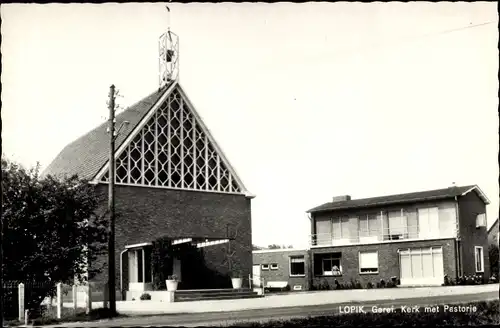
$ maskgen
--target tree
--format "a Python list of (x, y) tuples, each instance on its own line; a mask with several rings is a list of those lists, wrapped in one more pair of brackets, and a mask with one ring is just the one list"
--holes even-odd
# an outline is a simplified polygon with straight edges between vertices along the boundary
[[(86, 280), (86, 260), (94, 261), (104, 251), (107, 234), (104, 216), (95, 215), (99, 202), (93, 186), (75, 176), (59, 180), (49, 176), (42, 179), (39, 176), (39, 165), (29, 170), (2, 157), (2, 177), (3, 263), (3, 278), (7, 281), (17, 281), (25, 283), (27, 289), (30, 284), (52, 287), (38, 288), (30, 294), (32, 299), (27, 299), (29, 308), (38, 305), (43, 298), (54, 293), (54, 286), (56, 282), (71, 283), (76, 278), (81, 282)], [(102, 268), (93, 268), (89, 273), (90, 278)]]
[(252, 245), (252, 250), (260, 250), (265, 249), (263, 247), (253, 244)]
[(288, 245), (288, 246), (276, 244), (270, 244), (272, 245), (268, 245), (267, 249), (292, 249), (293, 247), (293, 245)]
[(496, 275), (497, 279), (499, 278), (499, 249), (498, 245), (492, 244), (489, 248), (489, 258), (491, 275)]

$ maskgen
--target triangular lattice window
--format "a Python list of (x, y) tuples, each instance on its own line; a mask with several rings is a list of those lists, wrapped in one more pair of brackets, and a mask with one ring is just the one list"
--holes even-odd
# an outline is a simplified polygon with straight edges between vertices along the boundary
[[(240, 193), (241, 189), (204, 132), (177, 89), (174, 89), (165, 101), (116, 160), (116, 183), (149, 186), (154, 186), (183, 189)], [(101, 181), (108, 182), (108, 171), (102, 177)]]

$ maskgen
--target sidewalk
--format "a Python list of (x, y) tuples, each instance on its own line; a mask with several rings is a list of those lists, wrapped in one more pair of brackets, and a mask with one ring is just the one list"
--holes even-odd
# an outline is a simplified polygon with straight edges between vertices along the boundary
[[(350, 302), (361, 302), (383, 300), (391, 300), (451, 295), (463, 295), (499, 291), (500, 284), (490, 284), (474, 286), (456, 286), (434, 287), (377, 289), (299, 292), (293, 294), (279, 295), (267, 295), (262, 298), (258, 298), (234, 300), (201, 301), (170, 303), (147, 301), (123, 301), (117, 302), (117, 311), (123, 314), (134, 315), (172, 314), (218, 312), (235, 311), (274, 308), (331, 304)], [(94, 302), (93, 308), (102, 308), (102, 302)], [(71, 302), (64, 305), (71, 306)]]

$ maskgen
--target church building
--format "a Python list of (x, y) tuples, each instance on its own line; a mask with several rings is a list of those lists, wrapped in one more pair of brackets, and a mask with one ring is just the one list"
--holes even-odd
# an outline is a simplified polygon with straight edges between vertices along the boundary
[[(178, 80), (178, 37), (169, 31), (160, 37), (160, 88), (117, 115), (115, 125), (121, 128), (115, 138), (115, 206), (116, 210), (115, 237), (115, 265), (117, 293), (152, 290), (153, 275), (151, 269), (152, 244), (159, 238), (168, 238), (172, 245), (188, 244), (200, 250), (207, 267), (223, 276), (231, 274), (232, 269), (237, 269), (245, 287), (252, 266), (251, 221), (251, 195), (202, 120)], [(102, 197), (101, 210), (107, 207), (109, 172), (110, 136), (106, 122), (66, 146), (42, 174), (55, 176), (76, 175), (90, 181)], [(202, 273), (198, 272), (182, 260), (174, 259), (173, 270), (180, 282), (179, 288), (222, 288), (219, 283), (210, 282)], [(103, 283), (108, 280), (105, 268), (93, 281)], [(107, 263), (107, 254), (96, 262), (90, 265), (99, 265)]]

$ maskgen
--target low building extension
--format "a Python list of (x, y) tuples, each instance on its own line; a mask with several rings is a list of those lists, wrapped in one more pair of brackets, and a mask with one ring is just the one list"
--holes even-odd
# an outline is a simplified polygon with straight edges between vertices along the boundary
[(263, 287), (269, 290), (293, 291), (310, 290), (310, 264), (309, 251), (306, 249), (266, 249), (264, 250), (253, 250), (253, 284), (254, 288)]

